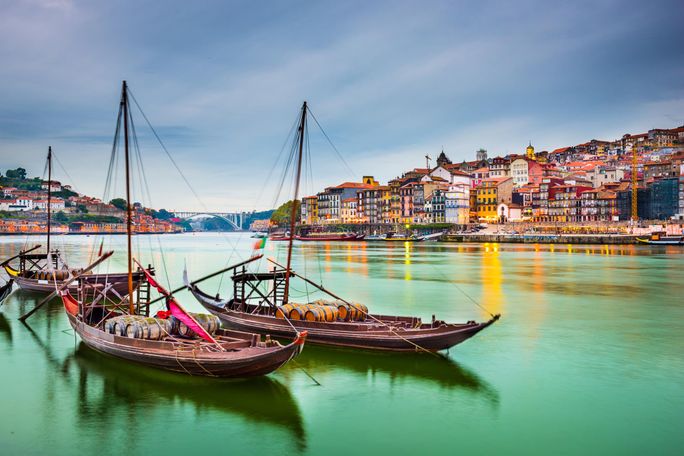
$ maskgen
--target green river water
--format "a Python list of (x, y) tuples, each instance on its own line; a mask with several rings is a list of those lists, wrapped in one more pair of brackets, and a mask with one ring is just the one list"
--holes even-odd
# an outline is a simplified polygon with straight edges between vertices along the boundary
[[(0, 308), (0, 455), (101, 455), (300, 454), (681, 454), (684, 443), (684, 247), (460, 244), (302, 243), (294, 248), (293, 267), (346, 297), (365, 303), (375, 312), (440, 318), (449, 321), (484, 320), (488, 315), (466, 297), (465, 293), (490, 311), (503, 314), (499, 322), (449, 352), (447, 360), (423, 354), (392, 354), (321, 348), (308, 345), (296, 362), (321, 383), (318, 387), (293, 363), (264, 378), (234, 381), (195, 378), (153, 370), (103, 356), (85, 347), (74, 335), (57, 300), (34, 315), (25, 327), (16, 318), (42, 298), (17, 289)], [(163, 285), (180, 286), (184, 262), (192, 279), (248, 257), (254, 240), (239, 234), (186, 234), (136, 238), (136, 257), (155, 265)], [(83, 266), (99, 241), (97, 237), (62, 236), (53, 240), (73, 266)], [(123, 236), (106, 240), (118, 253), (103, 269), (124, 270)], [(27, 241), (24, 237), (0, 237), (0, 259), (12, 255)], [(228, 277), (209, 280), (204, 286), (208, 292), (227, 291)], [(265, 255), (283, 259), (284, 245), (269, 242)], [(185, 291), (178, 296), (188, 309), (198, 311), (202, 307)], [(305, 300), (306, 287), (293, 282), (293, 300)]]

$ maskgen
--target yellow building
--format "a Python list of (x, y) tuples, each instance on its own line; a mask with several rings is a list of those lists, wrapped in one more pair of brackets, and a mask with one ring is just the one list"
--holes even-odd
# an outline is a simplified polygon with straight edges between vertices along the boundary
[(534, 148), (531, 144), (531, 141), (526, 149), (526, 157), (531, 160), (536, 160), (535, 152)]
[(498, 219), (497, 207), (499, 203), (503, 203), (510, 204), (512, 196), (513, 182), (512, 178), (507, 177), (494, 178), (484, 179), (476, 189), (477, 219), (480, 221), (493, 222)]
[(318, 201), (317, 196), (309, 196), (303, 198), (303, 202), (301, 206), (301, 224), (313, 225), (318, 223)]

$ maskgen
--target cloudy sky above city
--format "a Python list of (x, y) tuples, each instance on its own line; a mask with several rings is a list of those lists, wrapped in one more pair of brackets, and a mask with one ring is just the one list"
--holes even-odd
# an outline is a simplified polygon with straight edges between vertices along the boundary
[[(51, 144), (77, 190), (100, 197), (103, 192), (121, 85), (124, 78), (199, 196), (199, 202), (136, 117), (153, 206), (171, 209), (253, 210), (272, 206), (280, 170), (267, 176), (305, 99), (348, 165), (311, 129), (312, 172), (303, 189), (307, 193), (368, 174), (385, 181), (411, 168), (424, 166), (426, 153), (435, 158), (442, 148), (454, 162), (474, 158), (476, 148), (486, 148), (491, 156), (522, 152), (530, 139), (538, 150), (550, 150), (594, 138), (612, 140), (627, 132), (637, 133), (656, 127), (672, 127), (684, 124), (684, 5), (681, 1), (495, 2), (363, 2), (139, 1), (0, 0), (0, 171), (23, 165), (31, 176), (41, 176), (47, 146)], [(57, 178), (69, 181), (58, 166)]]

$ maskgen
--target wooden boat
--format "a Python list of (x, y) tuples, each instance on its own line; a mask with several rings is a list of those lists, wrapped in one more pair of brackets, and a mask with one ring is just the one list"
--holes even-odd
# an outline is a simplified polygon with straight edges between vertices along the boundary
[(388, 235), (385, 233), (381, 234), (373, 234), (364, 236), (363, 240), (368, 241), (382, 241), (386, 239)]
[[(11, 259), (2, 263), (2, 267), (21, 289), (34, 292), (49, 293), (55, 290), (55, 284), (59, 287), (72, 277), (81, 273), (81, 269), (68, 268), (62, 261), (58, 251), (52, 251), (50, 255), (44, 254), (23, 253), (18, 255), (19, 263), (18, 270), (10, 265)], [(128, 273), (92, 274), (88, 274), (93, 282), (103, 288), (107, 287), (119, 294), (125, 294), (128, 289)], [(138, 286), (142, 276), (141, 272), (133, 272), (134, 288)], [(73, 282), (69, 286), (74, 290), (77, 284)], [(49, 262), (53, 263), (48, 266)]]
[(0, 287), (0, 304), (7, 298), (12, 291), (13, 283), (14, 283), (14, 279), (9, 279), (5, 284)]
[[(291, 343), (284, 345), (268, 336), (263, 341), (260, 335), (220, 329), (213, 332), (210, 325), (206, 327), (193, 315), (185, 311), (178, 301), (153, 278), (154, 272), (137, 265), (144, 275), (144, 281), (134, 290), (131, 286), (132, 266), (131, 245), (132, 223), (131, 213), (128, 123), (129, 119), (127, 86), (124, 80), (115, 141), (119, 138), (122, 123), (124, 128), (125, 149), (126, 205), (128, 209), (127, 225), (128, 257), (128, 281), (129, 293), (117, 303), (107, 299), (104, 291), (86, 275), (77, 278), (78, 298), (71, 295), (67, 282), (58, 290), (69, 322), (74, 330), (88, 347), (102, 353), (155, 368), (192, 375), (219, 377), (248, 377), (268, 374), (300, 354), (306, 338), (306, 332), (298, 333)], [(150, 287), (155, 287), (165, 300), (167, 311), (159, 311), (155, 317), (150, 317)], [(99, 258), (100, 263), (114, 252), (109, 252)], [(92, 295), (92, 300), (83, 299)]]
[(90, 308), (80, 303), (73, 305), (76, 300), (67, 292), (63, 297), (65, 310), (72, 328), (89, 348), (102, 353), (126, 360), (169, 371), (194, 375), (232, 378), (265, 375), (274, 371), (301, 353), (307, 334), (301, 334), (291, 343), (284, 346), (268, 337), (263, 341), (255, 334), (219, 329), (214, 336), (218, 344), (209, 343), (203, 340), (188, 340), (170, 335), (160, 340), (148, 340), (132, 338), (109, 333), (93, 318), (96, 308)]
[[(47, 244), (46, 253), (41, 254), (32, 252), (38, 249), (40, 245), (36, 246), (0, 263), (10, 277), (14, 279), (20, 288), (28, 291), (49, 293), (55, 290), (55, 282), (59, 288), (69, 278), (82, 273), (82, 269), (70, 268), (63, 259), (59, 250), (51, 250), (51, 214), (52, 186), (48, 184), (47, 211)], [(102, 286), (106, 284), (118, 294), (125, 293), (128, 288), (128, 277), (127, 273), (119, 274), (113, 273), (95, 274), (91, 273), (92, 278)], [(52, 182), (52, 150), (49, 146), (47, 158), (48, 182)], [(134, 273), (132, 277), (132, 285), (134, 289), (141, 279), (141, 273)], [(15, 258), (19, 260), (18, 269), (10, 265)]]
[(390, 242), (417, 242), (421, 240), (417, 236), (413, 235), (403, 235), (396, 233), (388, 233), (384, 240)]
[(637, 241), (641, 243), (655, 245), (684, 245), (684, 236), (667, 236), (665, 232), (655, 232), (657, 233), (652, 233), (650, 237), (646, 239), (642, 238), (637, 238)]
[[(290, 338), (302, 331), (307, 331), (310, 343), (347, 347), (399, 351), (425, 351), (432, 352), (447, 349), (468, 339), (498, 320), (500, 315), (492, 315), (491, 319), (485, 322), (447, 323), (434, 319), (428, 323), (423, 323), (419, 317), (369, 314), (366, 307), (345, 300), (292, 270), (291, 263), (296, 217), (296, 204), (292, 204), (289, 232), (287, 264), (283, 266), (270, 259), (276, 268), (268, 272), (249, 272), (245, 266), (263, 256), (256, 256), (232, 268), (233, 297), (222, 301), (219, 296), (212, 296), (202, 291), (195, 282), (191, 282), (185, 277), (185, 285), (205, 308), (218, 317), (226, 327), (244, 331), (263, 333)], [(345, 319), (329, 317), (328, 309), (315, 310), (306, 308), (296, 310), (289, 299), (290, 281), (295, 276), (337, 300), (333, 305), (340, 311), (345, 308)], [(299, 181), (301, 176), (302, 154), (306, 126), (307, 106), (305, 101), (301, 111), (301, 118), (296, 139), (299, 143), (293, 201), (298, 199)], [(325, 313), (325, 321), (320, 319)]]
[(314, 232), (295, 236), (295, 240), (306, 241), (351, 241), (362, 240), (364, 236), (359, 234), (351, 233), (317, 233)]

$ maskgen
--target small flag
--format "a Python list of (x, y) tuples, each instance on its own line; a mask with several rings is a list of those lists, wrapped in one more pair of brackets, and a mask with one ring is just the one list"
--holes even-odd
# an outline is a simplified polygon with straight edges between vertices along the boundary
[(266, 242), (266, 238), (261, 238), (255, 242), (254, 247), (253, 245), (254, 250), (260, 250), (265, 248)]

